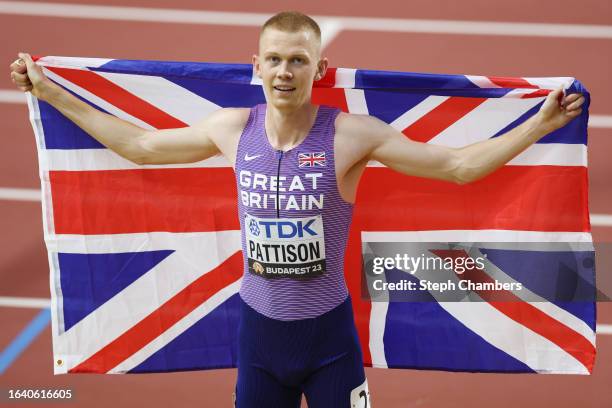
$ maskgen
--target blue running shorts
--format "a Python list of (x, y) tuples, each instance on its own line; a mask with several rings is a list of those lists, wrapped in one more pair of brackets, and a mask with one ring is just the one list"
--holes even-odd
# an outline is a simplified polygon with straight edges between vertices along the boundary
[(257, 312), (241, 300), (241, 317), (239, 327), (238, 370), (235, 399), (235, 406), (239, 408), (289, 408), (300, 407), (301, 395), (305, 395), (309, 408), (335, 407), (370, 408), (369, 395), (363, 364), (363, 358), (354, 322), (350, 297), (330, 311), (315, 318), (289, 321), (282, 321), (269, 318)]

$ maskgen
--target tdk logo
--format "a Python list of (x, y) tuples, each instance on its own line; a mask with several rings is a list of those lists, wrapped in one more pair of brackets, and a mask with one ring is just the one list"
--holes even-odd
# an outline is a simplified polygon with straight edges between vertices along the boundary
[[(311, 219), (305, 222), (301, 221), (270, 221), (260, 220), (259, 224), (264, 227), (266, 238), (271, 238), (275, 236), (279, 238), (296, 238), (294, 237), (302, 238), (307, 234), (310, 236), (315, 236), (318, 234), (310, 228), (315, 221), (315, 219)], [(272, 233), (276, 232), (276, 234)]]

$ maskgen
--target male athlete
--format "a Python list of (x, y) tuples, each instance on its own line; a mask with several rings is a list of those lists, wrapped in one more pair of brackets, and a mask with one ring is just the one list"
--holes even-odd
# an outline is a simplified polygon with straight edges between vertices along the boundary
[(300, 13), (284, 12), (271, 17), (262, 28), (259, 41), (259, 54), (253, 56), (253, 68), (262, 81), (267, 104), (247, 109), (220, 109), (192, 127), (155, 131), (148, 131), (92, 108), (47, 79), (28, 54), (20, 53), (19, 59), (11, 65), (11, 77), (17, 87), (51, 104), (88, 133), (121, 156), (140, 164), (163, 164), (196, 162), (221, 153), (235, 168), (244, 259), (244, 274), (240, 294), (242, 301), (239, 334), (238, 377), (236, 388), (236, 407), (299, 407), (302, 392), (306, 397), (309, 407), (347, 407), (370, 406), (361, 352), (355, 328), (343, 272), (344, 253), (358, 183), (368, 161), (375, 160), (403, 174), (467, 183), (485, 176), (504, 164), (540, 138), (580, 115), (584, 97), (578, 93), (564, 97), (561, 88), (549, 94), (539, 112), (524, 123), (502, 136), (457, 149), (411, 141), (395, 129), (374, 117), (343, 113), (332, 107), (311, 105), (312, 83), (325, 75), (329, 60), (321, 57), (320, 29), (314, 20)]

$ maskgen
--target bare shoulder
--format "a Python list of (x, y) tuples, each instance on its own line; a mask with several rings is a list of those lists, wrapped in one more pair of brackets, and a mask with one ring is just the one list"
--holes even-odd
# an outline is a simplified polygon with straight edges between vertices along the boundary
[(204, 128), (213, 129), (217, 131), (234, 132), (238, 130), (242, 131), (248, 120), (250, 112), (250, 108), (222, 108), (215, 111), (195, 125)]
[(364, 138), (369, 139), (374, 137), (389, 129), (389, 125), (377, 118), (376, 117), (364, 114), (353, 114), (341, 112), (337, 117), (335, 122), (336, 134), (341, 136), (343, 138), (350, 138), (354, 140), (357, 138), (362, 139)]
[(206, 118), (196, 125), (214, 144), (218, 149), (233, 165), (235, 162), (237, 147), (242, 133), (248, 121), (250, 112), (250, 108), (223, 108), (217, 110), (206, 117)]

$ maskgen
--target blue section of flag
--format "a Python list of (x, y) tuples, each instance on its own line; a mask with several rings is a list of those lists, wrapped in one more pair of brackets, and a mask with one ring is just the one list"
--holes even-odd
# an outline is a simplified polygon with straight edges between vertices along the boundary
[(234, 83), (247, 84), (251, 82), (253, 69), (251, 64), (230, 64), (195, 62), (159, 61), (125, 60), (110, 60), (112, 61), (98, 67), (90, 68), (92, 71), (154, 76), (159, 76), (169, 78), (179, 78), (184, 79), (188, 78), (221, 83)]
[(406, 112), (425, 100), (429, 96), (421, 93), (415, 94), (407, 94), (399, 92), (394, 93), (372, 90), (366, 90), (364, 93), (369, 114), (377, 117), (387, 123), (391, 123)]
[(239, 319), (239, 295), (235, 294), (211, 312), (152, 355), (146, 360), (132, 369), (129, 373), (157, 372), (235, 367), (237, 362), (237, 331)]
[(435, 302), (421, 303), (396, 302), (389, 304), (384, 335), (384, 347), (388, 368), (411, 368), (453, 371), (495, 372), (518, 372), (531, 373), (535, 372), (526, 365), (490, 344), (450, 315)]
[(256, 85), (234, 84), (209, 82), (191, 78), (179, 78), (167, 77), (167, 79), (221, 107), (251, 107), (265, 102), (264, 94), (261, 86)]
[(355, 87), (362, 89), (401, 89), (424, 90), (430, 91), (444, 89), (444, 90), (455, 89), (481, 89), (470, 81), (463, 75), (447, 75), (420, 73), (399, 72), (368, 70), (357, 70), (355, 78)]
[[(516, 372), (534, 372), (528, 366), (493, 346), (468, 328), (439, 306), (434, 297), (427, 291), (397, 290), (399, 291), (389, 291), (390, 299), (387, 312), (384, 336), (385, 357), (390, 368), (404, 368), (437, 369), (451, 371), (468, 371), (491, 372), (499, 371)], [(397, 269), (384, 270), (387, 282), (413, 281), (418, 288), (419, 279), (408, 273)]]
[(158, 251), (100, 254), (58, 253), (58, 261), (61, 272), (60, 281), (63, 298), (63, 308), (64, 330), (67, 330), (158, 264), (174, 251), (170, 250), (160, 250)]

